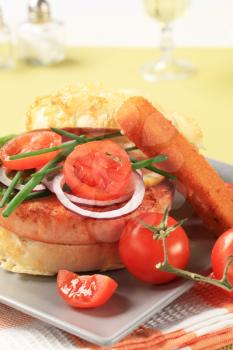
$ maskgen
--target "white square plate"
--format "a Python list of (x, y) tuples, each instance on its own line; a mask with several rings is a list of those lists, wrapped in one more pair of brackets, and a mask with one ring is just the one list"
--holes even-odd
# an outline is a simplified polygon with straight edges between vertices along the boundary
[[(101, 345), (109, 345), (118, 341), (167, 305), (194, 285), (192, 281), (184, 280), (180, 280), (161, 286), (151, 286), (143, 283), (130, 276), (127, 271), (123, 270), (108, 273), (120, 284), (117, 292), (107, 304), (98, 309), (79, 311), (68, 306), (59, 296), (56, 289), (56, 279), (49, 277), (37, 277), (15, 274), (0, 270), (0, 302), (8, 305), (23, 312), (69, 332), (91, 342)], [(189, 268), (196, 271), (203, 271), (209, 267), (209, 256), (213, 242), (212, 236), (206, 235), (200, 222), (189, 223), (187, 228), (191, 235), (191, 251), (192, 259)], [(215, 161), (210, 161), (220, 174), (227, 181), (233, 181), (233, 166)]]

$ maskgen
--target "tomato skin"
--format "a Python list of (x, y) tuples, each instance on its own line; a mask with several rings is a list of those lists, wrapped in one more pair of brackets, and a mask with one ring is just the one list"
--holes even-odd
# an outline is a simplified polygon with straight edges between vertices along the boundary
[[(164, 258), (162, 240), (153, 240), (153, 233), (139, 222), (142, 221), (150, 225), (157, 226), (162, 220), (163, 215), (158, 213), (143, 213), (128, 222), (120, 238), (119, 249), (120, 258), (128, 270), (130, 272), (136, 277), (141, 280), (153, 284), (162, 284), (175, 279), (177, 275), (161, 271), (154, 266), (158, 263), (163, 262)], [(180, 226), (166, 238), (166, 244), (169, 263), (175, 267), (180, 268), (185, 268), (188, 262), (190, 254), (189, 240), (184, 230)], [(169, 217), (168, 220), (168, 227), (173, 225), (177, 222), (173, 218)]]
[[(220, 236), (215, 243), (213, 249), (212, 248), (211, 258), (212, 268), (214, 275), (216, 279), (221, 279), (223, 275), (224, 269), (228, 261), (228, 256), (233, 255), (233, 228), (232, 228), (230, 229), (229, 229)], [(227, 276), (230, 283), (233, 287), (233, 265), (231, 265), (228, 271)], [(233, 292), (229, 292), (225, 291), (229, 296), (233, 297)]]
[(0, 154), (1, 160), (3, 164), (7, 169), (16, 170), (20, 170), (37, 168), (41, 167), (56, 156), (60, 152), (58, 151), (50, 152), (35, 156), (14, 160), (8, 160), (8, 157), (20, 153), (24, 153), (38, 150), (49, 147), (58, 146), (62, 143), (62, 137), (54, 132), (50, 131), (34, 131), (19, 136), (11, 140), (4, 145), (1, 149)]
[(96, 274), (91, 276), (87, 275), (80, 276), (70, 271), (64, 270), (59, 270), (57, 277), (57, 285), (58, 291), (60, 295), (67, 303), (73, 307), (78, 308), (95, 308), (104, 305), (111, 297), (115, 291), (118, 286), (117, 282), (111, 278), (105, 275)]
[(132, 192), (133, 188), (132, 167), (127, 153), (117, 144), (110, 140), (105, 140), (101, 141), (95, 141), (77, 146), (73, 152), (65, 159), (64, 170), (65, 181), (74, 194), (83, 198), (98, 200), (109, 200), (118, 198)]

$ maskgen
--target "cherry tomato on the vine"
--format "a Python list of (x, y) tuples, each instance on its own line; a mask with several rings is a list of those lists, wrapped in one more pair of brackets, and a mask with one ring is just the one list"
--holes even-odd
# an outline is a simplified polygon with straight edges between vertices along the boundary
[[(161, 239), (157, 240), (153, 239), (153, 232), (144, 226), (141, 222), (143, 222), (149, 225), (158, 226), (161, 222), (163, 218), (163, 215), (158, 213), (143, 213), (128, 222), (120, 238), (119, 249), (120, 257), (125, 266), (134, 276), (143, 281), (154, 284), (160, 284), (168, 282), (176, 278), (176, 275), (161, 271), (154, 266), (158, 263), (163, 262), (164, 258), (163, 245)], [(169, 263), (175, 267), (184, 269), (189, 261), (190, 251), (189, 240), (185, 232), (181, 227), (177, 227), (166, 239), (166, 244), (168, 259)], [(169, 216), (168, 219), (168, 227), (176, 224), (176, 220)]]
[[(215, 279), (221, 279), (223, 276), (224, 270), (228, 262), (228, 258), (233, 255), (233, 227), (222, 234), (217, 240), (214, 245), (211, 256), (212, 269), (214, 274)], [(233, 286), (233, 264), (232, 264), (229, 269), (227, 274), (228, 280)], [(227, 292), (228, 294), (229, 295), (233, 297), (233, 291), (231, 292)]]

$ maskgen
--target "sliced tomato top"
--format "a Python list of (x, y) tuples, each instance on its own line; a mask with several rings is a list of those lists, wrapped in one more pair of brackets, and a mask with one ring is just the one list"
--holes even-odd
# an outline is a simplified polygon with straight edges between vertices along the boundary
[(62, 137), (54, 132), (50, 131), (36, 131), (34, 132), (30, 132), (19, 136), (11, 140), (3, 146), (0, 152), (1, 161), (6, 168), (14, 170), (20, 170), (38, 168), (44, 165), (58, 154), (59, 151), (56, 151), (43, 154), (15, 160), (9, 160), (10, 156), (42, 149), (60, 145), (62, 142)]
[(128, 154), (119, 146), (110, 140), (104, 140), (102, 141), (95, 141), (77, 146), (75, 149), (67, 158), (64, 165), (64, 174), (66, 183), (75, 194), (83, 198), (99, 200), (107, 200), (117, 198), (132, 192), (133, 188), (132, 169)]
[(80, 276), (72, 272), (65, 270), (59, 270), (57, 277), (57, 285), (58, 291), (62, 298), (72, 306), (79, 308), (92, 308), (100, 306), (104, 304), (108, 301), (115, 291), (118, 285), (113, 279), (105, 275), (95, 274), (91, 276), (89, 275)]

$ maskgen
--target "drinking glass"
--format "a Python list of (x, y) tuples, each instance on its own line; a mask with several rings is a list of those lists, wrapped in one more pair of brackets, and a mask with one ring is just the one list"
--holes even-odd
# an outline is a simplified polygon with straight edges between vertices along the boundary
[(146, 80), (154, 81), (159, 80), (171, 80), (184, 79), (186, 78), (195, 72), (195, 67), (191, 64), (183, 60), (176, 59), (173, 54), (174, 46), (172, 35), (172, 28), (171, 23), (177, 18), (183, 14), (190, 4), (190, 0), (144, 0), (144, 5), (147, 13), (154, 18), (160, 21), (162, 25), (161, 32), (161, 57), (156, 61), (149, 62), (144, 64), (141, 68), (141, 72), (143, 76)]

